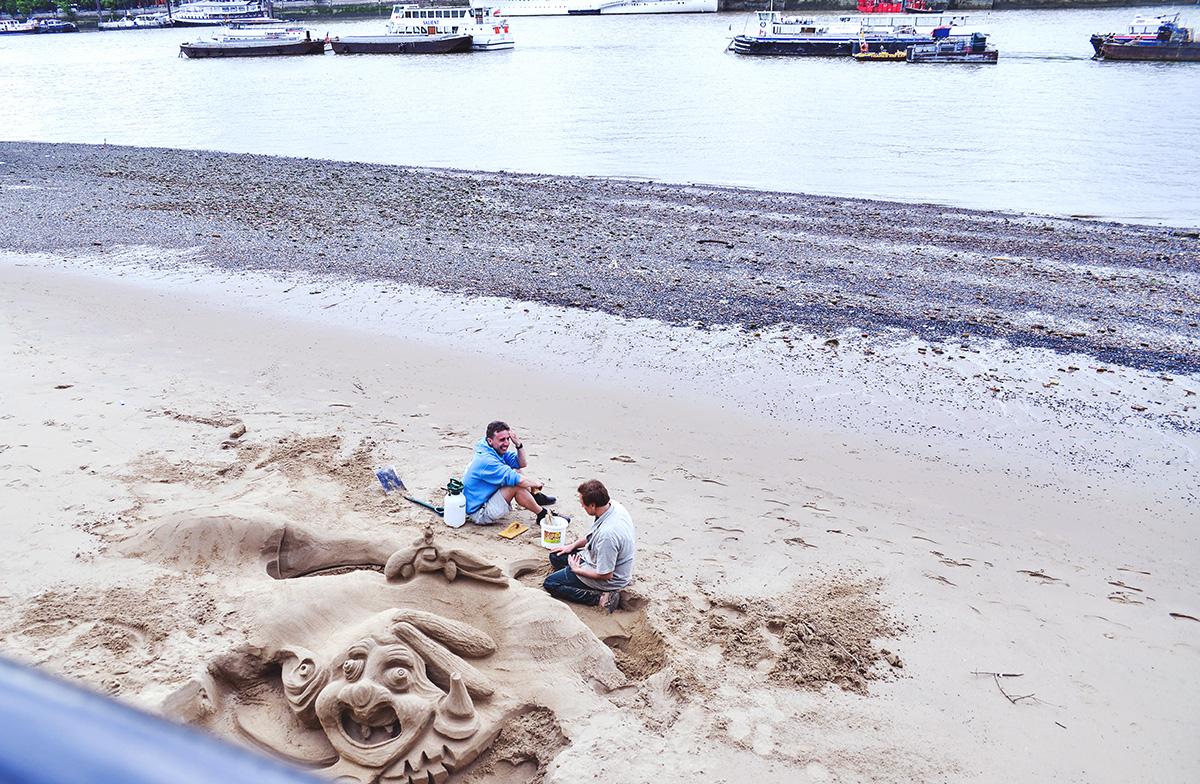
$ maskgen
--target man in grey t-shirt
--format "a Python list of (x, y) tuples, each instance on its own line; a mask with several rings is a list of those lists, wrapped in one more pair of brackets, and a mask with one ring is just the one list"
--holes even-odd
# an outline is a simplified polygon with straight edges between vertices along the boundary
[(593, 479), (582, 483), (578, 489), (581, 505), (587, 513), (595, 518), (589, 533), (578, 541), (550, 550), (550, 561), (555, 571), (545, 579), (543, 586), (553, 596), (577, 603), (600, 607), (610, 614), (620, 605), (621, 591), (631, 581), (636, 545), (635, 531), (629, 514), (621, 504), (610, 499), (607, 489), (600, 481)]

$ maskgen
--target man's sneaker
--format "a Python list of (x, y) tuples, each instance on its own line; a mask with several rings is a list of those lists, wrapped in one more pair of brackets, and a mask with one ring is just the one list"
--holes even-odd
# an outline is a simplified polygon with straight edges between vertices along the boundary
[(615, 610), (619, 608), (621, 603), (621, 595), (620, 591), (602, 592), (599, 601), (599, 607), (608, 614), (612, 614)]
[(544, 507), (553, 505), (556, 501), (556, 497), (546, 495), (540, 491), (533, 493), (533, 498), (538, 505)]
[(535, 523), (540, 524), (550, 511), (544, 507), (539, 513), (538, 511), (536, 518)]

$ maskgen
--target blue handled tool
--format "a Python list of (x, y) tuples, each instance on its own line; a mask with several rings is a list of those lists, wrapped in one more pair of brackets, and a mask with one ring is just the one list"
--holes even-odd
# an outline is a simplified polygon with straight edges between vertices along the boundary
[(443, 516), (444, 508), (420, 500), (410, 496), (403, 482), (399, 477), (394, 467), (376, 469), (375, 473), (384, 490), (385, 494), (393, 489), (401, 491), (406, 500), (430, 510), (439, 516)]

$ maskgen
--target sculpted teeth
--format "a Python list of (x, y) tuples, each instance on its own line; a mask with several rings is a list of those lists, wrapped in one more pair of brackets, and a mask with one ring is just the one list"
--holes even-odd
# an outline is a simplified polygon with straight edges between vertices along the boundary
[(383, 726), (375, 726), (359, 722), (351, 718), (347, 717), (344, 727), (347, 735), (358, 743), (369, 744), (374, 736), (376, 736), (376, 743), (386, 742), (399, 736), (401, 729), (399, 720), (394, 720)]

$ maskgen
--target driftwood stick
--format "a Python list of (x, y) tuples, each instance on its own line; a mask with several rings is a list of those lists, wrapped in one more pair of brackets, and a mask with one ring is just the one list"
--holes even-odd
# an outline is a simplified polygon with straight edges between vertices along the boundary
[(1019, 696), (1015, 697), (1008, 694), (1003, 688), (1000, 683), (1000, 675), (994, 675), (993, 677), (996, 684), (1002, 695), (1006, 697), (1012, 704), (1016, 704), (1021, 700), (1034, 698), (1034, 694)]
[(984, 675), (996, 677), (1022, 677), (1024, 673), (1006, 673), (982, 671), (972, 671), (972, 675)]

